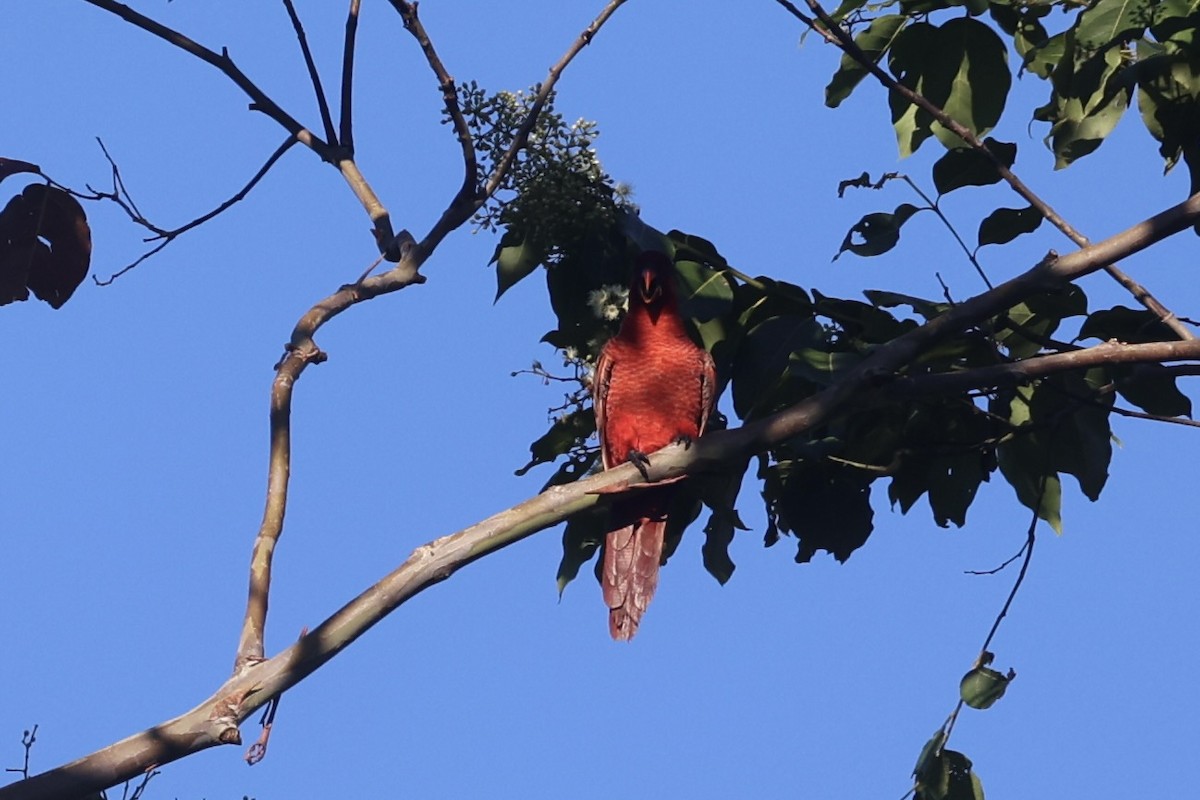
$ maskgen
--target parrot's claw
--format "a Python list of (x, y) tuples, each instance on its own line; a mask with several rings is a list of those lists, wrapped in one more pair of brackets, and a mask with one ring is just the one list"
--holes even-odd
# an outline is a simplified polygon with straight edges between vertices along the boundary
[(682, 444), (685, 450), (690, 448), (694, 440), (689, 434), (681, 433), (672, 438), (671, 443), (674, 444)]
[(627, 460), (636, 467), (646, 481), (650, 481), (648, 470), (650, 463), (649, 459), (646, 454), (631, 447), (628, 454)]

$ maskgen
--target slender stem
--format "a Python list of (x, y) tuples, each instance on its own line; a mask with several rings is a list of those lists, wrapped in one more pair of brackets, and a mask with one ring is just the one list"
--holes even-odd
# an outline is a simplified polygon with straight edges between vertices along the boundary
[(464, 175), (460, 190), (451, 206), (473, 201), (479, 192), (479, 171), (474, 142), (458, 99), (455, 82), (438, 55), (418, 15), (418, 3), (401, 0), (390, 0), (393, 6), (401, 16), (405, 29), (409, 31), (417, 41), (438, 81), (446, 111), (449, 116), (462, 151)]
[(353, 91), (353, 73), (357, 27), (361, 0), (350, 0), (350, 4), (345, 27), (341, 89), (340, 128), (340, 144), (351, 156), (354, 150), (353, 135), (352, 99)]
[(325, 132), (326, 141), (335, 147), (338, 145), (337, 132), (334, 126), (320, 76), (313, 58), (302, 23), (295, 9), (293, 0), (283, 0), (284, 4), (297, 37), (302, 53), (314, 90)]
[(941, 210), (937, 201), (933, 200), (907, 175), (899, 174), (898, 177), (906, 182), (926, 203), (948, 229), (988, 289), (994, 288), (975, 256), (965, 243), (955, 228)]
[[(256, 173), (239, 191), (215, 208), (175, 229), (165, 230), (153, 225), (137, 212), (136, 217), (128, 208), (126, 212), (133, 221), (152, 231), (156, 235), (146, 238), (145, 242), (161, 242), (129, 264), (102, 280), (93, 276), (93, 280), (99, 285), (107, 285), (163, 249), (181, 235), (217, 216), (243, 200), (275, 164), (298, 140), (293, 136), (289, 136), (268, 158)], [(124, 204), (119, 197), (97, 193), (96, 196), (115, 201), (124, 208)], [(125, 195), (134, 211), (136, 210), (126, 191)]]

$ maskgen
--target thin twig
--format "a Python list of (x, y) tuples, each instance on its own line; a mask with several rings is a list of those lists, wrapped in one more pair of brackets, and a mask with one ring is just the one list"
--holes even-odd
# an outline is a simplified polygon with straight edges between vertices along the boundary
[[(970, 147), (986, 156), (993, 164), (998, 173), (1012, 189), (1079, 247), (1086, 247), (1090, 241), (1072, 226), (1047, 203), (1036, 194), (971, 131), (925, 97), (900, 83), (885, 71), (858, 46), (848, 32), (829, 15), (817, 0), (804, 0), (817, 19), (804, 14), (790, 0), (775, 0), (804, 24), (859, 63), (887, 88), (928, 113)], [(1138, 302), (1153, 313), (1181, 339), (1187, 340), (1196, 338), (1190, 329), (1143, 286), (1134, 280), (1114, 264), (1108, 264), (1103, 270), (1131, 293)]]
[(356, 38), (360, 5), (360, 0), (350, 0), (350, 4), (345, 27), (345, 36), (342, 71), (340, 121), (340, 144), (352, 156), (354, 151), (353, 138), (352, 97), (353, 93), (353, 72)]
[(89, 3), (110, 12), (215, 67), (228, 77), (251, 98), (250, 109), (263, 113), (281, 125), (301, 143), (308, 147), (324, 161), (336, 166), (373, 223), (373, 231), (378, 249), (394, 261), (400, 260), (399, 247), (390, 220), (390, 215), (356, 165), (349, 150), (325, 141), (303, 126), (276, 103), (239, 69), (224, 49), (218, 54), (180, 33), (113, 0), (84, 0)]
[(4, 772), (20, 773), (23, 781), (29, 778), (29, 767), (31, 751), (33, 746), (36, 742), (36, 736), (38, 728), (36, 723), (31, 729), (23, 731), (21, 742), (24, 750), (23, 763), (21, 767), (15, 768), (6, 768)]
[(450, 205), (473, 201), (479, 192), (478, 162), (473, 139), (458, 99), (455, 82), (438, 55), (418, 15), (418, 3), (401, 0), (389, 0), (401, 16), (404, 26), (416, 39), (437, 79), (442, 94), (446, 112), (449, 116), (462, 151), (464, 175), (460, 190)]
[(938, 201), (932, 200), (908, 175), (899, 174), (895, 176), (906, 182), (928, 205), (950, 232), (984, 283), (988, 290), (995, 288), (979, 263), (975, 255), (967, 246), (953, 225), (944, 214), (940, 208)]
[(283, 155), (297, 142), (297, 138), (289, 136), (268, 158), (251, 179), (237, 192), (215, 208), (175, 229), (167, 230), (152, 223), (139, 212), (120, 177), (119, 169), (101, 142), (101, 147), (111, 166), (114, 178), (114, 190), (110, 192), (99, 192), (88, 185), (91, 196), (75, 192), (71, 193), (84, 199), (113, 201), (135, 222), (155, 234), (144, 239), (146, 243), (158, 241), (160, 243), (144, 253), (137, 259), (103, 280), (93, 275), (94, 282), (98, 285), (108, 285), (152, 256), (159, 252), (181, 235), (217, 216), (244, 199)]
[(338, 146), (337, 132), (334, 126), (320, 76), (313, 58), (302, 23), (295, 9), (293, 0), (282, 0), (295, 31), (314, 90), (327, 141), (332, 146)]

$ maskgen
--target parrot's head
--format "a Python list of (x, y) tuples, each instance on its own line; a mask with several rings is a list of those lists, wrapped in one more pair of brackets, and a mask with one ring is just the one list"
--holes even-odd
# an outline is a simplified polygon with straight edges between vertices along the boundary
[(648, 307), (656, 309), (674, 300), (673, 270), (671, 260), (664, 254), (657, 251), (645, 251), (637, 257), (630, 295)]

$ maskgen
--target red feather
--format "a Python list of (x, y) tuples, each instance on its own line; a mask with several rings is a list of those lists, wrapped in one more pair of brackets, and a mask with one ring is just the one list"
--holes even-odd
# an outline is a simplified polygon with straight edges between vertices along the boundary
[[(593, 381), (593, 400), (604, 468), (608, 469), (682, 439), (689, 440), (702, 436), (715, 401), (715, 370), (712, 357), (689, 337), (679, 312), (671, 262), (660, 252), (646, 252), (639, 256), (629, 295), (629, 310), (618, 332), (601, 351)], [(657, 586), (668, 509), (674, 485), (633, 490), (613, 502), (611, 509), (612, 529), (606, 534), (602, 580), (605, 600), (610, 610), (609, 625), (613, 639), (631, 640)]]

